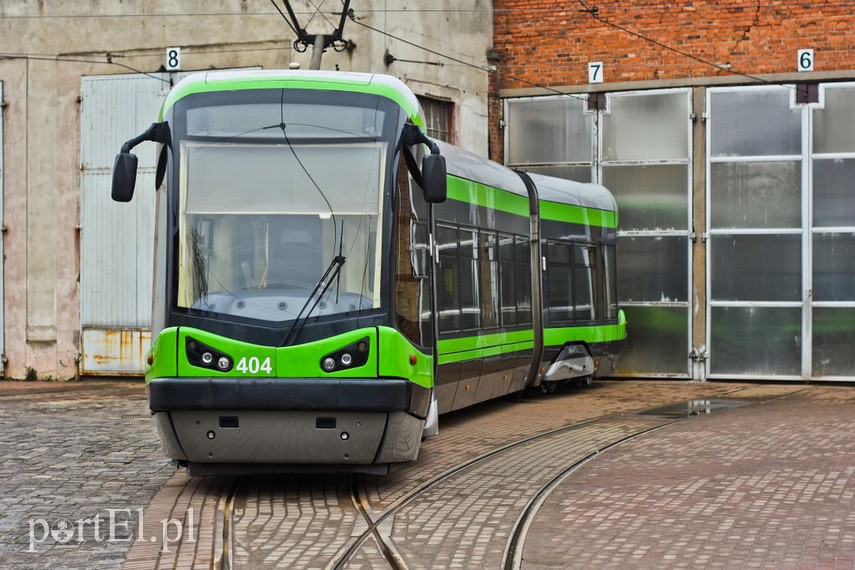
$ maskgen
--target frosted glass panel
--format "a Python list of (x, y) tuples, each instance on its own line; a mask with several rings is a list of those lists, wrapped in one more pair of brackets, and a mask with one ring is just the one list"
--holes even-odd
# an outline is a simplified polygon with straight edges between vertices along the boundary
[(646, 166), (603, 166), (603, 183), (613, 194), (617, 200), (621, 230), (656, 230), (671, 229), (686, 230), (688, 225), (688, 203), (689, 185), (687, 165), (650, 165)]
[(793, 161), (780, 162), (710, 163), (710, 182), (711, 228), (796, 228), (801, 226), (801, 163)]
[(716, 235), (711, 238), (710, 252), (711, 296), (715, 301), (801, 301), (801, 235), (734, 235), (722, 236)]
[(531, 167), (517, 168), (521, 170), (549, 176), (580, 182), (592, 182), (592, 173), (591, 166), (580, 166), (576, 167), (568, 166), (538, 166), (536, 167)]
[(627, 339), (617, 363), (615, 373), (622, 375), (664, 374), (684, 375), (688, 374), (688, 311), (681, 307), (623, 307), (627, 320)]
[(825, 89), (825, 109), (817, 109), (813, 110), (814, 132), (814, 152), (820, 153), (843, 152), (855, 152), (855, 88), (845, 88)]
[(801, 375), (801, 308), (739, 307), (713, 307), (711, 315), (710, 368), (711, 374), (745, 374), (762, 376)]
[(617, 237), (618, 279), (618, 293), (621, 301), (630, 302), (688, 302), (688, 239), (682, 236), (670, 237)]
[(855, 159), (838, 159), (834, 160), (820, 159), (815, 159), (813, 163), (814, 167), (814, 203), (813, 226), (855, 226)]
[(591, 132), (592, 128), (592, 116), (583, 114), (588, 104), (586, 100), (572, 97), (561, 97), (530, 100), (508, 100), (507, 128), (509, 133), (508, 164), (571, 162), (591, 162), (592, 156)]
[(828, 308), (813, 308), (813, 355), (812, 372), (814, 376), (838, 376), (855, 377), (855, 335), (853, 331), (855, 323), (855, 308)]
[(609, 97), (610, 113), (603, 115), (603, 145), (602, 154), (604, 160), (688, 159), (688, 98), (685, 92), (660, 94), (623, 96), (613, 96)]
[[(818, 234), (814, 236), (813, 247), (813, 272), (814, 301), (855, 301), (855, 234), (841, 234)], [(855, 335), (855, 321), (850, 321), (850, 334)]]
[(789, 155), (801, 154), (801, 110), (790, 110), (790, 89), (783, 88), (765, 91), (749, 90), (734, 92), (714, 92), (710, 94), (711, 122), (711, 155), (715, 157)]

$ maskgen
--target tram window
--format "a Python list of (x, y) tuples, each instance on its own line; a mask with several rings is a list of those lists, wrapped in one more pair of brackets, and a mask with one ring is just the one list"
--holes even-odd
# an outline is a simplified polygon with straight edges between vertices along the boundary
[(480, 245), (479, 253), (481, 257), (480, 268), (481, 324), (482, 328), (498, 327), (499, 278), (497, 252), (497, 235), (492, 232), (481, 232), (479, 237)]
[(532, 279), (530, 263), (530, 245), (529, 241), (526, 237), (516, 236), (515, 241), (516, 260), (514, 273), (515, 273), (516, 284), (517, 314), (518, 324), (528, 324), (532, 323)]
[(575, 315), (576, 320), (592, 320), (596, 318), (594, 277), (595, 267), (594, 248), (590, 247), (576, 246), (574, 252), (573, 274)]
[(478, 268), (479, 260), (478, 235), (477, 231), (462, 228), (459, 232), (459, 276), (460, 308), (460, 330), (477, 329), (480, 325), (480, 307), (478, 291)]
[(436, 231), (436, 237), (439, 254), (439, 271), (437, 276), (439, 327), (441, 332), (460, 330), (460, 304), (458, 299), (460, 288), (458, 262), (458, 237), (456, 228), (438, 225)]
[(574, 315), (573, 278), (573, 246), (567, 243), (549, 242), (547, 246), (547, 259), (548, 265), (546, 274), (547, 288), (547, 314), (549, 322), (571, 321)]
[(617, 291), (616, 268), (615, 246), (611, 244), (603, 245), (605, 289), (605, 301), (607, 314), (605, 315), (609, 319), (616, 319), (618, 315), (617, 300)]
[(515, 251), (515, 236), (499, 234), (498, 241), (498, 252), (499, 262), (498, 267), (499, 275), (501, 326), (513, 326), (517, 324), (517, 305), (515, 281), (516, 268)]
[(399, 190), (397, 230), (396, 285), (395, 293), (396, 305), (396, 323), (399, 330), (418, 346), (430, 346), (433, 341), (433, 334), (431, 314), (431, 298), (428, 275), (428, 232), (426, 218), (418, 215), (424, 204), (422, 191), (413, 181), (406, 176), (406, 166), (402, 163), (400, 180), (404, 181)]

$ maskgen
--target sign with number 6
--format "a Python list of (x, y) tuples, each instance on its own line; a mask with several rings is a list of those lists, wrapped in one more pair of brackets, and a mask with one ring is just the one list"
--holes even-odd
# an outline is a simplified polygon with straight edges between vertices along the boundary
[(798, 58), (797, 67), (799, 72), (806, 72), (813, 71), (814, 67), (814, 49), (802, 49), (798, 51)]

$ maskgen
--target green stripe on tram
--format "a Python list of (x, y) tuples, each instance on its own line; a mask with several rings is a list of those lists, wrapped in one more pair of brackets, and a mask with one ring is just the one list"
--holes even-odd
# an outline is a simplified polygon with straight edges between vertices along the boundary
[(557, 203), (543, 200), (540, 205), (541, 215), (542, 219), (563, 222), (568, 222), (608, 228), (617, 228), (617, 215), (615, 211), (609, 211), (574, 205)]
[[(524, 350), (533, 349), (533, 330), (527, 330), (442, 340), (438, 341), (438, 364), (444, 364), (466, 361)], [(616, 324), (574, 327), (544, 328), (544, 346), (560, 346), (567, 342), (583, 341), (589, 343), (610, 342), (625, 338), (626, 321)]]
[(598, 343), (622, 340), (625, 336), (626, 327), (625, 322), (616, 324), (592, 326), (578, 327), (548, 328), (544, 329), (544, 346), (560, 346), (567, 342), (572, 342), (583, 341), (589, 343)]
[(450, 339), (438, 341), (438, 364), (444, 364), (469, 360), (530, 349), (533, 345), (533, 330), (526, 330)]
[(344, 76), (340, 79), (329, 77), (310, 77), (262, 76), (264, 75), (218, 79), (179, 84), (169, 94), (161, 110), (160, 118), (161, 122), (165, 114), (178, 100), (193, 94), (215, 92), (260, 89), (297, 89), (352, 92), (379, 95), (393, 101), (402, 107), (414, 124), (424, 126), (419, 111), (403, 93), (384, 83), (350, 79)]
[(528, 197), (515, 194), (505, 190), (499, 189), (476, 182), (452, 176), (448, 176), (448, 197), (455, 200), (517, 215), (529, 217), (529, 208)]

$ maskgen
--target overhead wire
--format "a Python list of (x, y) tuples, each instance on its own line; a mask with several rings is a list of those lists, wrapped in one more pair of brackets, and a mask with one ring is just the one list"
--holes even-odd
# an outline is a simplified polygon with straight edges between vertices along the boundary
[(113, 61), (114, 54), (106, 54), (105, 61), (56, 55), (30, 54), (0, 53), (0, 60), (23, 60), (46, 61), (96, 64), (118, 66), (133, 72), (148, 76), (166, 83), (171, 83), (171, 81), (148, 72), (145, 72), (125, 64)]
[[(664, 43), (656, 39), (633, 30), (602, 17), (596, 7), (591, 8), (584, 0), (577, 0), (582, 12), (599, 22), (636, 38), (718, 70), (758, 82), (773, 85), (781, 84), (757, 76), (734, 69), (728, 65), (716, 63)], [(354, 23), (369, 30), (447, 60), (488, 73), (495, 73), (505, 78), (556, 94), (585, 98), (558, 88), (547, 86), (504, 71), (500, 71), (496, 66), (477, 64), (427, 47), (372, 26), (357, 19), (352, 9), (348, 15)], [(20, 59), (114, 65), (136, 73), (140, 73), (168, 83), (168, 80), (113, 60), (112, 57), (124, 57), (120, 54), (106, 54), (106, 61), (79, 58), (57, 55), (4, 53), (0, 53), (0, 59)], [(393, 12), (474, 12), (478, 9), (369, 9), (363, 11), (368, 13)], [(275, 0), (269, 0), (275, 9), (293, 32), (299, 37), (299, 33), (286, 15), (281, 10)], [(245, 48), (230, 50), (217, 50), (210, 53), (226, 53), (252, 51), (274, 51), (281, 48)], [(320, 8), (312, 2), (315, 12), (304, 12), (316, 15), (320, 13)], [(24, 18), (30, 16), (0, 16), (0, 18)], [(331, 23), (325, 14), (321, 14), (326, 21)], [(833, 4), (841, 7), (851, 4)], [(115, 17), (127, 17), (127, 15), (115, 15)], [(526, 11), (536, 10), (539, 8), (531, 8)], [(103, 17), (114, 17), (105, 14)], [(553, 13), (555, 8), (549, 8)]]
[(533, 82), (520, 77), (509, 74), (505, 72), (500, 72), (496, 66), (481, 65), (469, 62), (464, 60), (421, 45), (369, 25), (356, 19), (355, 14), (351, 13), (348, 17), (356, 24), (395, 40), (453, 62), (489, 73), (495, 73), (522, 83), (560, 95), (567, 95), (575, 98), (584, 99), (588, 99), (586, 97), (577, 95), (558, 89)]
[(744, 77), (758, 82), (772, 84), (774, 83), (767, 80), (753, 75), (735, 70), (729, 66), (709, 61), (674, 47), (670, 46), (650, 37), (644, 35), (609, 21), (600, 16), (597, 7), (589, 8), (584, 0), (576, 0), (583, 8), (582, 12), (588, 14), (597, 21), (647, 42), (651, 43), (662, 48), (725, 72)]

